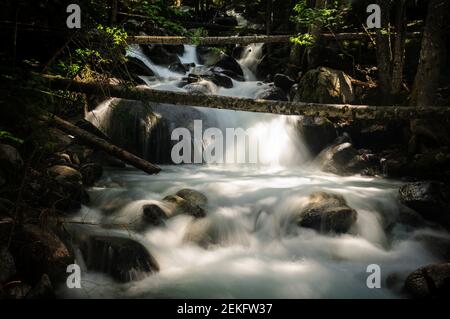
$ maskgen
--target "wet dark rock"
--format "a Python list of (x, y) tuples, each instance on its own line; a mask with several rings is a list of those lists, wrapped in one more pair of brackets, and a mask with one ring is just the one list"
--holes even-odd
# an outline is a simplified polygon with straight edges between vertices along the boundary
[(242, 76), (244, 75), (242, 69), (237, 61), (233, 58), (227, 55), (223, 54), (220, 59), (219, 61), (214, 64), (215, 67), (219, 67), (225, 70), (231, 71), (236, 74)]
[(181, 62), (177, 54), (168, 52), (162, 45), (144, 45), (142, 46), (144, 54), (149, 58), (156, 64), (161, 65), (170, 65), (174, 63), (181, 63)]
[(16, 274), (16, 266), (13, 257), (6, 246), (0, 246), (0, 287), (7, 280)]
[(5, 174), (12, 170), (13, 171), (17, 171), (21, 169), (23, 167), (24, 163), (22, 158), (20, 154), (16, 148), (10, 145), (6, 144), (0, 144), (0, 168), (3, 172)]
[(189, 71), (189, 66), (180, 62), (175, 62), (177, 63), (172, 63), (169, 67), (168, 66), (169, 70), (177, 73), (184, 74)]
[(80, 172), (82, 176), (83, 184), (86, 186), (93, 186), (96, 182), (100, 180), (103, 174), (103, 167), (100, 165), (96, 163), (89, 163), (81, 166), (80, 171)]
[(50, 202), (55, 203), (56, 207), (62, 210), (72, 210), (79, 209), (81, 205), (89, 201), (88, 195), (84, 189), (82, 180), (83, 178), (80, 172), (71, 167), (62, 165), (57, 165), (50, 167), (47, 171), (48, 175), (54, 182), (49, 185), (49, 198), (43, 198), (43, 200), (50, 200)]
[(143, 206), (143, 216), (142, 216), (145, 223), (156, 226), (163, 224), (168, 217), (167, 213), (159, 206), (156, 204), (148, 204)]
[(412, 153), (421, 153), (426, 151), (430, 149), (436, 148), (440, 146), (450, 146), (450, 130), (448, 121), (445, 119), (440, 120), (436, 119), (431, 120), (429, 119), (414, 119), (410, 121), (410, 129), (412, 137), (414, 142), (409, 146)]
[(179, 55), (183, 55), (185, 51), (184, 46), (185, 45), (179, 44), (170, 45), (168, 44), (164, 44), (163, 47), (167, 52)]
[(226, 76), (235, 80), (242, 82), (246, 81), (245, 80), (244, 76), (236, 74), (235, 72), (221, 68), (216, 66), (216, 67), (209, 69), (215, 73), (218, 73)]
[(205, 207), (207, 204), (208, 200), (206, 196), (202, 193), (198, 191), (191, 189), (181, 189), (175, 194), (178, 196), (182, 198), (187, 201), (193, 205), (196, 205), (201, 207)]
[(295, 83), (295, 81), (291, 78), (289, 76), (282, 74), (278, 73), (274, 76), (273, 80), (275, 85), (276, 86), (282, 89), (284, 92), (289, 93), (291, 88)]
[(343, 196), (339, 195), (322, 192), (317, 192), (309, 195), (309, 201), (306, 207), (302, 209), (297, 218), (297, 224), (302, 227), (311, 228), (324, 233), (347, 233), (351, 227), (355, 222), (357, 218), (357, 213), (355, 210), (348, 206)]
[(127, 57), (127, 59), (126, 66), (128, 71), (132, 74), (143, 76), (153, 76), (155, 75), (153, 71), (143, 62), (139, 59), (134, 57)]
[(288, 100), (286, 95), (284, 91), (281, 89), (275, 86), (269, 86), (268, 88), (261, 92), (257, 94), (256, 99), (271, 100), (287, 101)]
[(55, 293), (50, 279), (48, 275), (47, 274), (43, 274), (41, 278), (37, 284), (28, 292), (25, 298), (28, 299), (51, 299), (55, 298)]
[(450, 297), (450, 263), (429, 265), (418, 269), (410, 274), (405, 281), (404, 289), (407, 294), (414, 298), (427, 299), (437, 299)]
[(79, 246), (88, 269), (94, 271), (102, 272), (110, 275), (111, 277), (120, 282), (127, 282), (142, 279), (152, 273), (159, 271), (159, 266), (157, 262), (147, 249), (139, 242), (127, 237), (118, 237), (103, 235), (94, 235), (83, 239)]
[(429, 181), (424, 181), (420, 182), (415, 182), (404, 185), (399, 189), (399, 193), (400, 201), (405, 205), (418, 212), (426, 219), (437, 222), (446, 227), (450, 227), (450, 190), (448, 186), (441, 182)]
[(10, 251), (14, 258), (18, 270), (25, 278), (29, 283), (37, 283), (41, 278), (43, 274), (48, 274), (52, 282), (59, 282), (65, 279), (67, 266), (74, 263), (73, 257), (63, 242), (52, 232), (34, 225), (28, 224), (16, 229), (11, 245)]
[(205, 209), (179, 196), (175, 195), (168, 195), (162, 200), (168, 203), (171, 203), (174, 207), (171, 216), (182, 214), (185, 214), (190, 215), (194, 217), (205, 217), (206, 215)]
[(233, 87), (233, 83), (231, 79), (229, 77), (218, 72), (214, 69), (210, 69), (210, 70), (196, 74), (190, 74), (187, 79), (189, 83), (194, 83), (202, 80), (203, 79), (213, 82), (215, 85), (227, 88), (231, 88)]
[(213, 246), (224, 245), (224, 246), (232, 244), (246, 245), (250, 242), (247, 236), (236, 222), (232, 218), (228, 218), (216, 216), (211, 216), (206, 218), (198, 219), (193, 220), (188, 226), (184, 235), (183, 241), (195, 244), (203, 248), (207, 249)]
[(347, 143), (338, 144), (334, 144), (325, 149), (320, 153), (316, 156), (315, 162), (320, 166), (323, 171), (329, 172), (340, 175), (344, 175), (348, 174), (355, 173), (355, 169), (356, 170), (364, 168), (359, 162), (364, 160), (359, 154), (358, 151), (353, 148), (352, 144), (347, 142)]
[(333, 143), (337, 137), (336, 130), (333, 123), (327, 119), (322, 117), (304, 117), (298, 121), (297, 126), (300, 134), (305, 144), (312, 155), (317, 155), (321, 151), (327, 146)]
[(298, 85), (297, 91), (294, 97), (294, 102), (330, 103), (331, 104), (341, 104), (352, 103), (354, 100), (354, 96), (351, 78), (343, 72), (325, 67), (319, 67), (319, 68), (308, 71), (301, 79)]

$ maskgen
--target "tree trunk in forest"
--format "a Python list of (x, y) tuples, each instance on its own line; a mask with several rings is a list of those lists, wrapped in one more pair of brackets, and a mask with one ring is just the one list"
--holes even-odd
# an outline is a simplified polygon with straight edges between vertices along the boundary
[(398, 0), (396, 6), (396, 18), (395, 27), (396, 31), (395, 35), (393, 55), (392, 76), (392, 82), (391, 95), (396, 96), (400, 93), (403, 81), (403, 73), (405, 53), (406, 33), (406, 27), (407, 23), (406, 16), (406, 0)]
[(118, 0), (112, 0), (111, 9), (111, 25), (115, 25), (117, 23), (118, 5)]
[(449, 17), (450, 5), (450, 1), (446, 0), (430, 0), (428, 10), (425, 28), (423, 35), (419, 64), (415, 79), (413, 90), (410, 102), (410, 105), (423, 106), (435, 104), (437, 100), (436, 95), (439, 84), (440, 73), (442, 69), (442, 65), (446, 58), (446, 40), (447, 18)]
[(41, 75), (42, 79), (46, 81), (51, 89), (66, 90), (90, 95), (107, 96), (150, 102), (189, 106), (201, 106), (211, 108), (235, 110), (241, 111), (293, 115), (300, 115), (358, 119), (400, 119), (423, 118), (450, 118), (450, 107), (433, 107), (429, 106), (424, 108), (410, 107), (379, 106), (320, 104), (313, 103), (260, 100), (212, 95), (191, 94), (182, 92), (160, 91), (145, 87), (138, 87), (132, 88), (120, 85), (106, 84), (90, 82), (83, 82), (46, 75)]
[(272, 33), (273, 17), (273, 0), (266, 0), (266, 34), (269, 35)]
[(391, 63), (392, 59), (392, 55), (390, 38), (390, 33), (391, 29), (389, 20), (391, 7), (390, 0), (376, 0), (381, 9), (381, 29), (376, 30), (376, 50), (378, 70), (379, 85), (383, 96), (383, 103), (389, 104), (391, 99), (392, 83), (391, 71), (392, 67)]
[(131, 153), (108, 142), (103, 139), (80, 128), (56, 116), (52, 115), (50, 116), (41, 116), (41, 119), (48, 124), (56, 127), (63, 131), (80, 139), (88, 145), (101, 150), (113, 156), (118, 158), (127, 163), (149, 174), (158, 174), (161, 170), (159, 167)]

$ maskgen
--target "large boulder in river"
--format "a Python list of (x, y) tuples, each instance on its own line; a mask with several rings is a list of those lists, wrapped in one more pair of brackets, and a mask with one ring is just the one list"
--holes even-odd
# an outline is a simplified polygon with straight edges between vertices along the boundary
[(38, 282), (41, 278), (43, 274), (47, 274), (50, 278), (52, 282), (59, 282), (65, 279), (67, 275), (66, 271), (67, 266), (74, 263), (74, 259), (72, 255), (65, 245), (52, 231), (41, 228), (35, 225), (28, 224), (16, 229), (11, 245), (10, 251), (14, 258), (17, 268), (22, 275), (26, 278), (27, 282), (32, 283)]
[(268, 86), (267, 88), (257, 94), (256, 99), (268, 100), (272, 100), (287, 101), (288, 99), (286, 94), (283, 90), (278, 87), (274, 86)]
[(155, 204), (147, 204), (143, 206), (143, 213), (142, 218), (145, 223), (150, 225), (157, 226), (163, 224), (164, 222), (168, 217), (168, 215), (166, 211), (159, 205)]
[(174, 63), (181, 63), (180, 59), (177, 54), (168, 52), (163, 46), (158, 44), (153, 44), (155, 45), (143, 45), (142, 47), (143, 51), (146, 55), (151, 60), (156, 64), (160, 65), (164, 65), (168, 66)]
[(206, 216), (206, 212), (204, 208), (189, 201), (177, 195), (167, 195), (162, 201), (169, 203), (174, 207), (171, 210), (171, 216), (173, 216), (181, 214), (185, 214), (190, 215), (197, 218)]
[(127, 237), (120, 237), (105, 235), (92, 235), (81, 240), (80, 249), (87, 267), (90, 270), (106, 273), (119, 282), (127, 282), (135, 280), (139, 280), (145, 277), (151, 273), (159, 271), (159, 266), (156, 260), (142, 243)]
[(325, 149), (317, 155), (315, 161), (323, 171), (329, 172), (340, 175), (344, 175), (352, 173), (352, 172), (348, 170), (348, 167), (353, 160), (357, 160), (359, 155), (357, 150), (353, 148), (352, 144), (348, 142), (338, 143), (332, 145)]
[(181, 189), (175, 194), (178, 196), (189, 202), (190, 204), (199, 206), (200, 207), (205, 208), (208, 202), (208, 200), (206, 196), (202, 193), (198, 191), (191, 189)]
[(352, 103), (354, 100), (354, 94), (351, 79), (348, 75), (341, 71), (323, 67), (319, 67), (319, 68), (308, 71), (301, 79), (298, 85), (294, 98), (295, 103), (296, 102), (326, 103), (331, 104), (341, 104)]
[(305, 144), (312, 155), (317, 155), (321, 151), (327, 146), (333, 143), (337, 137), (336, 129), (333, 123), (327, 119), (322, 117), (311, 117), (305, 116), (300, 119), (297, 123), (297, 127), (300, 134)]
[(357, 212), (346, 204), (347, 203), (343, 196), (339, 195), (322, 192), (315, 192), (309, 196), (309, 202), (299, 213), (297, 219), (297, 224), (302, 227), (311, 228), (324, 233), (347, 233), (351, 227), (355, 222), (357, 218)]
[(241, 67), (237, 61), (233, 58), (225, 54), (222, 54), (218, 62), (216, 62), (213, 66), (221, 68), (225, 70), (228, 70), (238, 75), (238, 76), (242, 76), (244, 75)]
[(426, 219), (440, 223), (446, 227), (450, 227), (450, 188), (444, 183), (433, 181), (423, 181), (419, 182), (414, 182), (403, 185), (399, 190), (400, 201), (405, 205), (418, 212)]
[(193, 243), (206, 249), (215, 246), (224, 246), (236, 244), (242, 245), (246, 245), (250, 242), (246, 231), (238, 221), (232, 218), (216, 215), (205, 218), (193, 220), (188, 226), (184, 235), (183, 241)]
[(450, 263), (445, 263), (441, 264), (436, 264), (423, 267), (418, 269), (410, 274), (405, 281), (404, 289), (407, 294), (414, 298), (427, 299), (445, 298), (446, 299), (450, 297)]

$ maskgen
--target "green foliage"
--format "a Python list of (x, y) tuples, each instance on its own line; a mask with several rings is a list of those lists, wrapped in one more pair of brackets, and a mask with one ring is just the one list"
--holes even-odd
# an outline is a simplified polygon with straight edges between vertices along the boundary
[(144, 15), (153, 21), (157, 26), (173, 33), (183, 35), (187, 33), (187, 30), (180, 24), (173, 21), (173, 18), (188, 18), (187, 14), (179, 9), (174, 7), (168, 6), (161, 0), (152, 1), (146, 0), (138, 1), (131, 9), (133, 13)]
[(21, 139), (17, 137), (16, 137), (11, 133), (7, 131), (0, 130), (0, 140), (12, 141), (13, 142), (17, 144), (23, 144), (24, 141)]
[(64, 58), (59, 60), (53, 70), (54, 73), (67, 77), (72, 78), (79, 74), (86, 69), (91, 70), (104, 71), (110, 69), (107, 67), (124, 61), (123, 51), (127, 44), (126, 43), (127, 34), (123, 29), (115, 27), (105, 27), (99, 24), (97, 27), (86, 34), (82, 40), (75, 39), (76, 48), (72, 51), (68, 52)]
[(194, 45), (199, 45), (200, 43), (199, 37), (203, 37), (208, 35), (208, 33), (205, 29), (201, 28), (198, 28), (194, 30), (196, 31), (190, 33), (190, 36)]
[[(328, 29), (335, 29), (339, 27), (343, 24), (345, 15), (348, 10), (343, 10), (340, 1), (328, 1), (326, 8), (312, 8), (308, 6), (307, 0), (299, 0), (297, 4), (293, 7), (294, 14), (291, 18), (292, 21), (298, 24), (301, 28), (308, 28), (313, 25), (319, 25), (323, 28)], [(291, 38), (291, 42), (301, 46), (308, 46), (314, 43), (314, 37), (309, 33), (301, 33), (297, 37)]]

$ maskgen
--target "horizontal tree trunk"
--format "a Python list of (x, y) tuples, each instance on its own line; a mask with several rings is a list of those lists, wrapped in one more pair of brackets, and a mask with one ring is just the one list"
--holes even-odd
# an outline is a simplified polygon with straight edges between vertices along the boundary
[(51, 88), (102, 96), (108, 96), (149, 102), (164, 103), (179, 105), (198, 106), (212, 108), (242, 111), (280, 114), (287, 115), (301, 115), (356, 119), (389, 119), (398, 118), (402, 119), (423, 118), (441, 118), (450, 116), (450, 107), (435, 107), (431, 106), (423, 107), (377, 106), (334, 104), (325, 104), (261, 100), (212, 95), (199, 95), (181, 92), (161, 91), (142, 86), (133, 88), (120, 85), (108, 84), (93, 82), (83, 82), (46, 75), (42, 78), (47, 80)]
[[(168, 36), (130, 36), (126, 39), (128, 44), (185, 44), (208, 45), (244, 44), (259, 43), (283, 43), (290, 42), (290, 39), (296, 35), (273, 35), (265, 36), (250, 36), (206, 37), (198, 37)], [(320, 36), (327, 41), (362, 40), (370, 40), (370, 35), (366, 33), (341, 33), (335, 34), (325, 33)], [(421, 32), (416, 32), (407, 34), (409, 38), (416, 38), (421, 36)]]
[(158, 174), (161, 170), (159, 167), (119, 147), (108, 142), (103, 139), (80, 128), (54, 115), (48, 116), (42, 115), (41, 119), (48, 124), (56, 127), (65, 132), (78, 138), (87, 144), (97, 149), (99, 149), (111, 155), (120, 159), (126, 163), (131, 165), (149, 174)]

